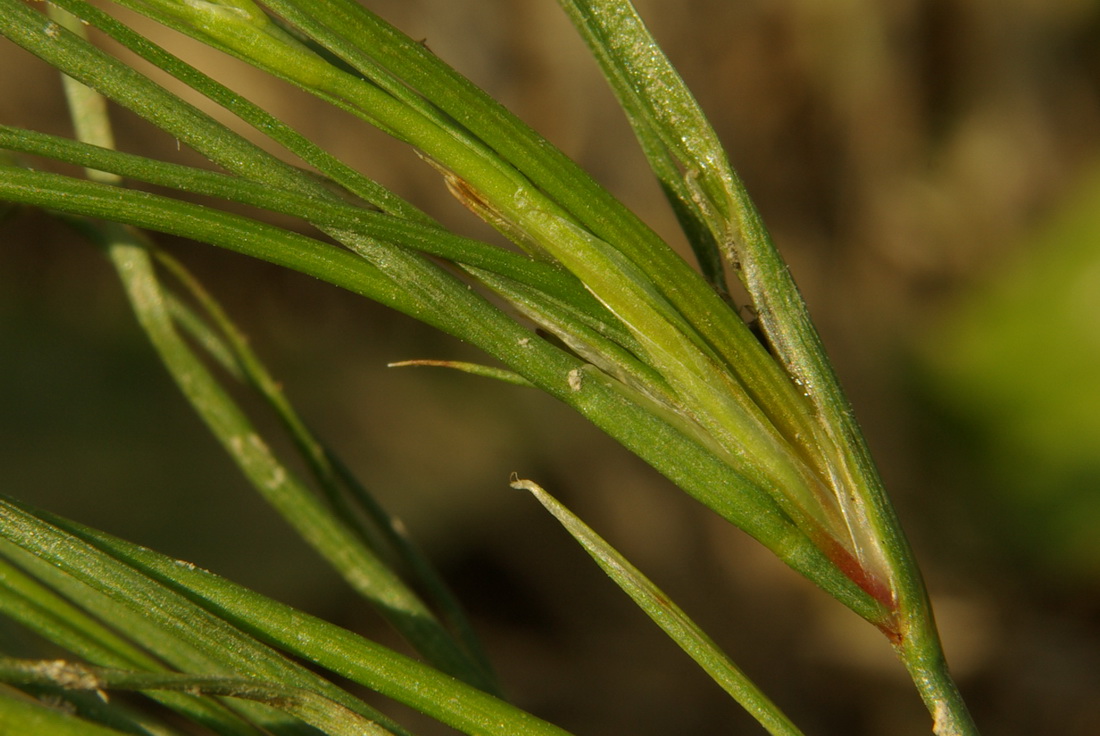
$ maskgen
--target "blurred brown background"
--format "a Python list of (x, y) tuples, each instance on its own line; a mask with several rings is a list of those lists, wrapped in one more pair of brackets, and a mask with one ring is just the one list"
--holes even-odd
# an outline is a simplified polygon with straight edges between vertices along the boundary
[[(790, 262), (853, 401), (923, 564), (957, 678), (984, 733), (1093, 735), (1100, 717), (1100, 203), (1100, 7), (1089, 0), (922, 0), (823, 2), (812, 0), (648, 0), (638, 7), (707, 110)], [(512, 470), (543, 483), (643, 568), (714, 636), (809, 734), (925, 734), (931, 729), (920, 703), (882, 638), (558, 404), (533, 392), (426, 369), (388, 370), (386, 361), (423, 357), (479, 359), (469, 349), (406, 319), (307, 279), (197, 245), (168, 241), (229, 305), (302, 412), (408, 524), (467, 602), (515, 702), (579, 734), (758, 733), (755, 726), (630, 604), (532, 500), (506, 487)], [(41, 214), (21, 212), (0, 230), (0, 471), (2, 491), (206, 567), (387, 642), (394, 638), (255, 497), (187, 409), (142, 340), (105, 261)], [(498, 0), (372, 0), (367, 4), (481, 84), (584, 165), (674, 242), (675, 226), (608, 91), (554, 3)], [(466, 232), (483, 234), (417, 159), (359, 124), (220, 58), (205, 58), (204, 67), (374, 177)], [(45, 65), (0, 41), (0, 120), (69, 135), (57, 81)], [(121, 148), (196, 163), (195, 156), (127, 113), (117, 112)], [(17, 652), (24, 643), (4, 628), (0, 645)], [(176, 50), (194, 47), (157, 31)]]

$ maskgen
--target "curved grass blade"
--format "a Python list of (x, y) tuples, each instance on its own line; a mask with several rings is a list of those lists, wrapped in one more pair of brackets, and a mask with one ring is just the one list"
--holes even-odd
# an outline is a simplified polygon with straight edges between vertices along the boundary
[[(715, 229), (728, 213), (702, 194), (699, 180), (705, 177), (711, 190), (714, 169), (724, 164), (729, 169), (725, 151), (691, 95), (628, 1), (558, 0), (596, 58), (624, 110), (663, 188), (672, 195), (673, 208), (679, 213), (696, 250), (701, 250), (700, 262), (713, 262), (719, 242)], [(816, 442), (824, 437), (803, 396), (814, 383), (802, 382), (798, 391), (775, 362), (754, 374), (746, 373), (729, 353), (724, 354), (731, 367), (743, 377), (744, 385), (792, 445), (800, 447), (803, 457), (826, 479), (831, 478), (831, 469), (823, 460), (821, 447)], [(733, 267), (744, 278), (742, 265), (735, 257)], [(860, 545), (852, 539), (853, 552), (860, 553)]]
[(708, 224), (709, 211), (688, 183), (699, 172), (685, 171), (684, 164), (674, 153), (675, 147), (684, 145), (682, 141), (669, 140), (661, 132), (683, 131), (693, 120), (681, 125), (676, 111), (652, 110), (647, 103), (651, 101), (640, 91), (646, 83), (667, 88), (669, 82), (660, 75), (667, 73), (665, 68), (652, 63), (640, 73), (631, 74), (631, 70), (643, 64), (640, 58), (655, 52), (646, 46), (635, 50), (635, 56), (628, 58), (629, 51), (619, 48), (622, 37), (633, 38), (637, 36), (620, 36), (619, 26), (610, 21), (597, 22), (594, 17), (598, 14), (586, 3), (560, 0), (560, 4), (590, 48), (625, 112), (652, 170), (666, 195), (692, 247), (701, 269), (712, 287), (725, 298), (729, 298), (721, 250)]
[[(220, 346), (222, 352), (232, 353), (231, 367), (265, 399), (279, 417), (310, 468), (316, 481), (343, 522), (351, 527), (373, 550), (393, 552), (405, 568), (411, 572), (417, 585), (429, 598), (457, 636), (462, 647), (476, 663), (491, 691), (499, 690), (491, 665), (461, 606), (427, 558), (402, 530), (402, 526), (354, 479), (340, 460), (314, 436), (287, 400), (280, 384), (269, 373), (251, 348), (248, 341), (216, 301), (177, 260), (158, 250), (154, 254), (158, 261), (170, 270), (202, 307), (218, 329), (220, 336), (204, 329), (208, 344)], [(360, 522), (364, 513), (374, 528)], [(507, 374), (523, 382), (519, 376), (498, 370), (498, 374)]]
[(517, 386), (534, 388), (533, 384), (521, 376), (510, 371), (474, 363), (462, 361), (427, 359), (414, 359), (388, 363), (387, 367), (393, 368), (400, 367), (441, 367), (491, 379)]
[(133, 734), (107, 727), (84, 720), (41, 704), (0, 692), (0, 722), (7, 734), (48, 734), (52, 736), (133, 736)]
[[(278, 119), (220, 83), (177, 58), (102, 11), (81, 0), (59, 0), (55, 5), (64, 8), (83, 22), (97, 28), (134, 53), (202, 94), (315, 168), (338, 185), (381, 210), (408, 220), (431, 224), (434, 220), (417, 208), (335, 158)], [(97, 87), (98, 78), (83, 79), (73, 76), (148, 119), (150, 112), (158, 126), (169, 130), (215, 161), (220, 160), (210, 153), (225, 143), (216, 136), (204, 135), (192, 137), (181, 123), (189, 117), (184, 111), (190, 106), (163, 90), (154, 95), (165, 108), (159, 116), (137, 96), (130, 95), (125, 87), (105, 81), (112, 91)], [(77, 61), (79, 71), (81, 55), (96, 58), (108, 75), (117, 74), (116, 61), (96, 50), (71, 48), (51, 58)], [(307, 175), (299, 178), (300, 190), (319, 194), (323, 192)], [(228, 168), (241, 174), (239, 159), (221, 158), (223, 166), (227, 160), (233, 162)], [(46, 53), (38, 41), (30, 41), (30, 48)], [(285, 168), (277, 173), (285, 182), (286, 165), (274, 158)], [(240, 138), (235, 145), (247, 147), (253, 145)], [(250, 174), (264, 174), (263, 170), (252, 168)], [(211, 120), (214, 127), (221, 125)], [(229, 131), (223, 127), (223, 135)]]
[(803, 736), (801, 732), (693, 621), (654, 584), (589, 527), (537, 484), (529, 480), (513, 478), (510, 485), (516, 489), (529, 491), (587, 551), (604, 571), (678, 645), (773, 736)]
[[(44, 638), (89, 661), (104, 666), (155, 672), (165, 670), (165, 664), (106, 627), (86, 612), (79, 609), (0, 557), (0, 613), (34, 631)], [(259, 730), (215, 701), (187, 694), (167, 693), (150, 693), (152, 699), (224, 736), (262, 736)]]
[(0, 174), (0, 197), (10, 201), (36, 205), (49, 210), (104, 219), (215, 244), (320, 278), (359, 294), (393, 305), (400, 304), (411, 310), (414, 305), (377, 268), (343, 249), (243, 217), (142, 192), (131, 191), (45, 172), (33, 172), (11, 167), (1, 167)]
[(356, 591), (369, 600), (419, 652), (441, 669), (482, 687), (493, 688), (493, 678), (483, 669), (483, 662), (470, 660), (416, 594), (358, 538), (348, 526), (321, 505), (315, 495), (273, 455), (246, 416), (180, 338), (163, 304), (164, 300), (147, 251), (142, 246), (122, 241), (117, 234), (107, 248), (143, 328), (184, 394), (260, 493), (296, 528), (297, 532), (330, 562)]
[(89, 666), (58, 660), (18, 660), (0, 656), (0, 681), (21, 685), (55, 686), (67, 691), (91, 691), (105, 698), (108, 691), (170, 691), (207, 696), (220, 696), (253, 701), (284, 711), (330, 736), (393, 736), (393, 732), (365, 717), (327, 698), (309, 690), (284, 686), (252, 679), (225, 677), (198, 677), (186, 674), (138, 672)]
[(44, 512), (30, 512), (22, 505), (0, 497), (0, 533), (27, 550), (30, 561), (62, 570), (134, 611), (146, 611), (152, 622), (216, 653), (234, 672), (317, 692), (362, 714), (361, 704), (338, 687), (270, 652), (250, 637), (256, 637), (302, 659), (310, 661), (435, 718), (463, 732), (491, 736), (567, 736), (565, 732), (482, 691), (348, 631), (267, 598), (192, 565), (186, 564)]
[(300, 218), (321, 228), (338, 228), (435, 255), (465, 266), (473, 267), (515, 279), (568, 303), (597, 321), (613, 322), (614, 318), (594, 299), (573, 276), (557, 268), (476, 240), (455, 235), (437, 226), (404, 220), (337, 201), (318, 201), (317, 197), (217, 173), (145, 158), (23, 129), (0, 125), (0, 148), (42, 156), (143, 182), (240, 203)]
[[(139, 573), (70, 536), (65, 535), (0, 498), (0, 546), (5, 556), (33, 578), (96, 618), (110, 622), (141, 648), (176, 671), (212, 676), (254, 677), (314, 690), (401, 733), (400, 728), (361, 701)], [(230, 701), (225, 704), (264, 733), (292, 736), (311, 736), (313, 730), (288, 715), (257, 703), (246, 701)], [(218, 728), (219, 721), (208, 719), (201, 721)], [(127, 668), (143, 669), (147, 663), (140, 662)], [(152, 671), (164, 672), (164, 666), (157, 663)]]

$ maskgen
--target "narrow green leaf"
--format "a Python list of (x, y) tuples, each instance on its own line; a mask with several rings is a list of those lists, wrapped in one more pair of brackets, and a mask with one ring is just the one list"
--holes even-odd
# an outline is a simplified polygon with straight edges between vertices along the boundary
[(308, 274), (387, 304), (413, 307), (398, 288), (374, 267), (345, 250), (247, 218), (142, 192), (131, 191), (54, 174), (2, 167), (0, 173), (0, 198), (38, 206), (56, 211), (113, 221), (211, 243)]
[(608, 322), (592, 319), (590, 315), (575, 309), (568, 303), (555, 299), (523, 282), (477, 269), (473, 271), (479, 280), (544, 329), (556, 336), (575, 353), (604, 371), (670, 406), (675, 403), (674, 392), (662, 375), (638, 356), (645, 354), (640, 344), (618, 321)]
[[(0, 557), (0, 612), (36, 632), (43, 637), (91, 662), (104, 666), (151, 671), (162, 671), (165, 667), (164, 663), (137, 647), (12, 565)], [(149, 696), (177, 712), (226, 736), (260, 736), (259, 730), (214, 701), (177, 693), (154, 693)], [(113, 618), (115, 625), (126, 624), (128, 618)], [(9, 543), (3, 541), (0, 550), (9, 551)]]
[(225, 677), (199, 677), (183, 674), (138, 672), (89, 666), (64, 661), (20, 660), (0, 656), (0, 681), (21, 685), (49, 685), (67, 690), (96, 692), (106, 699), (106, 693), (111, 690), (172, 691), (205, 696), (221, 696), (258, 702), (286, 712), (331, 736), (392, 736), (393, 732), (333, 701), (309, 690), (284, 686), (252, 679)]
[[(179, 262), (158, 250), (155, 255), (159, 262), (168, 268), (198, 302), (217, 327), (222, 336), (211, 339), (220, 347), (222, 337), (230, 346), (223, 351), (232, 353), (232, 366), (267, 402), (279, 417), (311, 470), (317, 483), (343, 522), (353, 529), (373, 550), (394, 552), (457, 635), (464, 649), (475, 661), (493, 692), (498, 690), (490, 663), (460, 605), (426, 557), (400, 529), (399, 525), (351, 475), (341, 461), (315, 437), (287, 400), (280, 384), (269, 373), (251, 348), (249, 342), (214, 299)], [(362, 512), (374, 525), (374, 529), (360, 522)]]
[(609, 321), (613, 319), (584, 289), (574, 277), (560, 269), (479, 241), (455, 235), (439, 227), (400, 219), (336, 201), (320, 201), (315, 197), (230, 176), (127, 154), (18, 128), (0, 125), (0, 147), (50, 158), (156, 185), (229, 200), (300, 218), (323, 228), (339, 228), (436, 255), (466, 266), (471, 266), (521, 281)]
[(524, 387), (534, 387), (531, 383), (521, 376), (512, 372), (493, 367), (462, 361), (423, 359), (414, 359), (388, 363), (386, 367), (442, 367), (496, 380), (513, 385)]
[[(120, 44), (231, 112), (262, 134), (286, 148), (348, 191), (386, 212), (415, 221), (430, 224), (433, 220), (415, 207), (338, 160), (276, 118), (233, 91), (170, 54), (102, 11), (81, 0), (58, 0), (56, 5), (63, 7), (86, 23), (101, 30)], [(112, 59), (104, 68), (107, 79), (92, 78), (80, 80), (141, 115), (155, 120), (156, 124), (172, 133), (226, 168), (239, 172), (246, 158), (238, 155), (234, 158), (215, 153), (224, 147), (226, 140), (236, 137), (233, 147), (240, 149), (253, 145), (213, 121), (189, 114), (190, 106), (163, 90), (158, 93), (145, 88), (144, 93), (158, 99), (158, 107), (150, 108), (139, 98), (129, 94), (125, 85), (114, 84), (111, 80), (118, 72)], [(285, 181), (289, 167), (275, 159), (283, 168), (251, 169), (253, 175), (267, 176), (276, 175)], [(324, 192), (302, 172), (298, 172), (302, 191)], [(189, 128), (197, 119), (208, 132), (198, 136)], [(100, 52), (86, 50), (82, 52), (95, 55)]]
[(604, 571), (678, 645), (770, 733), (776, 736), (801, 736), (801, 732), (693, 621), (653, 583), (611, 546), (558, 501), (532, 480), (513, 478), (510, 485), (516, 489), (529, 491), (587, 551)]
[(191, 565), (43, 512), (29, 513), (22, 505), (0, 498), (0, 532), (46, 563), (53, 564), (136, 610), (147, 609), (150, 619), (169, 630), (194, 639), (212, 652), (224, 651), (222, 660), (233, 665), (236, 673), (314, 691), (367, 716), (355, 699), (317, 676), (276, 659), (242, 631), (423, 712), (466, 733), (499, 736), (564, 736), (565, 732), (471, 686), (341, 628), (295, 610)]
[(122, 233), (110, 237), (109, 252), (144, 329), (182, 391), (259, 492), (294, 526), (298, 533), (332, 564), (356, 591), (369, 600), (420, 652), (443, 670), (484, 687), (492, 687), (492, 678), (462, 652), (417, 595), (346, 526), (319, 502), (318, 498), (275, 456), (240, 409), (179, 337), (164, 306), (164, 299), (147, 251), (142, 246), (124, 241)]
[[(16, 561), (25, 569), (83, 607), (108, 620), (124, 623), (128, 635), (184, 672), (206, 676), (250, 677), (316, 692), (397, 732), (403, 730), (346, 692), (267, 647), (224, 620), (151, 579), (146, 574), (29, 513), (13, 502), (0, 499), (0, 535), (23, 549)], [(290, 733), (302, 733), (301, 727), (283, 728), (291, 720), (279, 713), (280, 720), (267, 719), (264, 727)], [(185, 571), (195, 568), (190, 563), (164, 558), (165, 563)]]
[[(74, 539), (66, 537), (62, 547), (47, 551), (40, 546), (47, 541), (58, 541), (41, 531), (47, 527), (36, 519), (27, 524), (0, 509), (0, 546), (5, 556), (43, 584), (101, 621), (108, 621), (142, 649), (154, 655), (155, 661), (142, 654), (136, 663), (121, 665), (128, 668), (162, 671), (167, 668), (206, 675), (265, 677), (300, 687), (311, 687), (365, 714), (376, 714), (366, 705), (169, 591)], [(288, 715), (256, 703), (245, 701), (231, 701), (224, 704), (262, 732), (288, 736), (308, 736), (309, 728)], [(255, 733), (217, 715), (217, 710), (187, 703), (169, 693), (154, 698), (174, 708), (181, 702), (187, 707), (179, 709), (222, 734)], [(29, 546), (20, 541), (30, 528), (30, 535), (38, 535)], [(135, 649), (122, 650), (123, 657)]]
[(18, 736), (28, 734), (49, 734), (49, 736), (133, 736), (124, 732), (89, 722), (41, 704), (0, 692), (0, 732), (6, 736)]
[[(702, 270), (715, 290), (728, 298), (722, 254), (708, 226), (708, 213), (705, 203), (696, 197), (688, 182), (698, 172), (686, 171), (677, 153), (685, 144), (676, 135), (698, 135), (689, 128), (696, 123), (694, 117), (683, 120), (680, 116), (683, 100), (673, 97), (669, 107), (652, 107), (651, 101), (666, 90), (679, 93), (682, 88), (669, 83), (670, 66), (660, 64), (660, 51), (636, 26), (640, 21), (622, 4), (613, 9), (601, 8), (603, 14), (595, 11), (588, 2), (559, 1), (600, 65), (628, 118), (651, 167), (668, 198), (687, 236)], [(647, 85), (663, 90), (646, 96)], [(614, 18), (617, 12), (627, 17)]]

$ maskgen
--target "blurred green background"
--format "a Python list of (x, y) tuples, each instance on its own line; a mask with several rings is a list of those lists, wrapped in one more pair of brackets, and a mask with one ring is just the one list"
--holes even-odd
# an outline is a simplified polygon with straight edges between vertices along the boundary
[[(1100, 376), (1100, 6), (1091, 0), (772, 0), (650, 0), (637, 5), (707, 110), (790, 262), (849, 393), (923, 564), (957, 677), (985, 733), (1093, 735), (1100, 716)], [(548, 487), (645, 570), (711, 632), (809, 734), (923, 734), (930, 732), (920, 703), (882, 638), (561, 406), (536, 393), (447, 372), (384, 368), (389, 361), (413, 358), (479, 359), (469, 348), (376, 306), (294, 274), (193, 244), (161, 240), (202, 275), (241, 323), (301, 411), (408, 525), (468, 603), (515, 701), (579, 734), (758, 733), (750, 721), (640, 614), (531, 499), (506, 487), (513, 470)], [(191, 561), (387, 642), (394, 638), (253, 494), (178, 396), (140, 335), (105, 260), (41, 213), (16, 213), (0, 232), (0, 491)], [(677, 244), (675, 226), (607, 90), (554, 3), (499, 0), (371, 0), (367, 4), (466, 73), (573, 156)], [(224, 58), (205, 56), (204, 67), (358, 167), (466, 233), (485, 235), (416, 157), (361, 125)], [(11, 44), (0, 41), (0, 120), (70, 135), (55, 74)], [(116, 114), (122, 148), (195, 164), (195, 155), (123, 111)], [(24, 641), (4, 627), (0, 645), (21, 652)], [(149, 29), (175, 50), (195, 45)]]

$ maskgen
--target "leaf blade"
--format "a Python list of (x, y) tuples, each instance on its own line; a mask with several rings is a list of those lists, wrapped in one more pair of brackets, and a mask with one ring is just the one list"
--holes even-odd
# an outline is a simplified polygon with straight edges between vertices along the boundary
[[(143, 601), (159, 600), (179, 611), (190, 610), (192, 619), (213, 621), (211, 636), (230, 626), (237, 651), (225, 652), (225, 660), (252, 663), (253, 668), (236, 671), (312, 690), (359, 711), (355, 698), (303, 668), (273, 667), (253, 637), (337, 673), (465, 732), (498, 736), (566, 736), (566, 732), (473, 687), (346, 630), (265, 597), (204, 570), (42, 511), (31, 512), (23, 505), (0, 497), (0, 529), (12, 542), (80, 577), (90, 584), (124, 600), (131, 585)], [(72, 558), (76, 553), (95, 562), (84, 569)], [(210, 645), (215, 652), (233, 644), (220, 639)], [(103, 570), (127, 570), (124, 576), (103, 575)], [(160, 607), (148, 608), (152, 617), (161, 618)], [(188, 616), (179, 616), (179, 625), (190, 628)]]
[(717, 683), (774, 736), (803, 736), (801, 732), (697, 625), (650, 580), (583, 522), (535, 482), (523, 479), (513, 479), (510, 484), (513, 488), (530, 492), (562, 525), (589, 554), (611, 579), (682, 649)]

